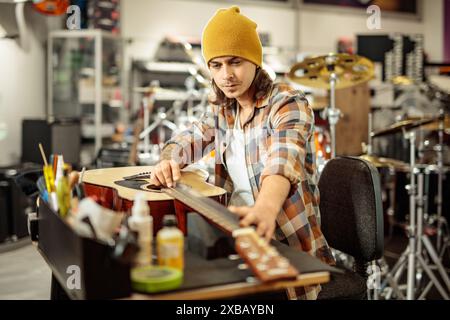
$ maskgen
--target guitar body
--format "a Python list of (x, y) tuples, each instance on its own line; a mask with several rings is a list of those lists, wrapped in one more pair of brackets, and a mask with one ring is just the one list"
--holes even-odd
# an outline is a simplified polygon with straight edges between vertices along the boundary
[[(174, 214), (177, 216), (179, 228), (186, 234), (186, 213), (194, 211), (186, 205), (165, 193), (158, 191), (153, 191), (148, 188), (149, 184), (149, 179), (131, 180), (124, 180), (125, 177), (145, 172), (150, 172), (153, 166), (135, 166), (133, 167), (123, 167), (89, 170), (86, 171), (83, 177), (83, 181), (86, 195), (97, 197), (103, 206), (117, 211), (130, 212), (135, 196), (139, 192), (145, 192), (153, 220), (154, 235), (162, 226), (162, 220), (164, 215), (169, 214)], [(207, 183), (202, 176), (193, 171), (189, 171), (183, 170), (180, 182), (204, 196), (215, 200), (223, 204), (225, 203), (226, 190)]]

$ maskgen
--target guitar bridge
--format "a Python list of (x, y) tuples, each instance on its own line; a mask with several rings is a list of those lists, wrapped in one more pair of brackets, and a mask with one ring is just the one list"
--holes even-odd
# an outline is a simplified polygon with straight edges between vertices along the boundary
[(144, 172), (129, 176), (123, 177), (124, 180), (132, 180), (149, 179), (151, 177), (151, 173), (150, 171), (148, 172)]

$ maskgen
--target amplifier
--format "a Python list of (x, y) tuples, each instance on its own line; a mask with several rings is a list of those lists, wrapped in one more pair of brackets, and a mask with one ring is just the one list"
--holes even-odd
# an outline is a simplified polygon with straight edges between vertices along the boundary
[(10, 235), (10, 226), (9, 228), (10, 220), (10, 210), (8, 205), (9, 203), (9, 191), (10, 183), (2, 178), (0, 173), (0, 243), (1, 243), (8, 239)]
[(41, 119), (24, 119), (22, 123), (22, 162), (29, 162), (42, 164), (42, 158), (38, 148), (39, 143), (41, 142), (47, 156), (51, 154), (63, 154), (64, 161), (73, 165), (79, 164), (80, 160), (81, 142), (81, 128), (79, 120), (61, 120), (49, 122)]
[(41, 168), (31, 165), (25, 164), (10, 167), (0, 168), (0, 243), (10, 240), (14, 240), (28, 236), (27, 215), (30, 212), (35, 211), (35, 200), (37, 196), (37, 189), (34, 183), (42, 173)]

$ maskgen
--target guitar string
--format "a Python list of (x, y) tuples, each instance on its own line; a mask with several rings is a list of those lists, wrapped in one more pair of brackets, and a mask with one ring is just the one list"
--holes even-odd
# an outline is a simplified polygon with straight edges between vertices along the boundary
[[(174, 189), (164, 189), (172, 193), (178, 193), (178, 197), (179, 196), (182, 197), (185, 202), (195, 210), (201, 210), (203, 215), (222, 226), (226, 229), (231, 232), (235, 230), (240, 228), (238, 224), (229, 217), (231, 213), (224, 207), (218, 203), (211, 199), (207, 198), (199, 198), (194, 194), (186, 190)], [(177, 197), (175, 194), (174, 196), (176, 199)]]
[(209, 205), (203, 202), (203, 201), (207, 199), (193, 199), (188, 197), (184, 194), (178, 190), (173, 190), (181, 196), (186, 202), (188, 204), (193, 207), (193, 209), (199, 210), (201, 214), (202, 214), (208, 218), (222, 226), (230, 232), (231, 232), (237, 228), (234, 223), (230, 221), (225, 220), (230, 220), (220, 214), (217, 214), (217, 209), (213, 208)]

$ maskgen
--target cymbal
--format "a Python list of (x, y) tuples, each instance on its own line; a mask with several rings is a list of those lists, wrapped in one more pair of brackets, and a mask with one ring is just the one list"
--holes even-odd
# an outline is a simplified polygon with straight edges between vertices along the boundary
[(450, 78), (449, 76), (439, 75), (430, 75), (428, 78), (429, 82), (434, 88), (435, 90), (439, 90), (442, 94), (450, 95)]
[(385, 129), (382, 129), (371, 133), (372, 138), (373, 137), (377, 137), (395, 133), (400, 132), (403, 130), (407, 130), (408, 131), (412, 129), (432, 123), (439, 120), (439, 117), (435, 118), (433, 118), (417, 120), (403, 120), (394, 124), (390, 126)]
[(358, 157), (360, 158), (367, 161), (371, 163), (376, 167), (379, 168), (384, 167), (388, 167), (398, 169), (404, 169), (408, 168), (408, 164), (402, 161), (394, 159), (365, 154), (362, 155)]
[(330, 77), (333, 72), (337, 75), (336, 89), (348, 88), (365, 82), (373, 78), (374, 74), (374, 64), (368, 59), (361, 56), (341, 53), (341, 54), (330, 53), (328, 55), (310, 58), (306, 59), (300, 63), (296, 63), (291, 69), (288, 76), (293, 82), (309, 87), (326, 89), (330, 89)]
[(402, 86), (408, 86), (414, 84), (414, 82), (411, 78), (404, 76), (397, 76), (393, 78), (392, 78), (391, 82), (395, 85)]

